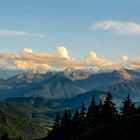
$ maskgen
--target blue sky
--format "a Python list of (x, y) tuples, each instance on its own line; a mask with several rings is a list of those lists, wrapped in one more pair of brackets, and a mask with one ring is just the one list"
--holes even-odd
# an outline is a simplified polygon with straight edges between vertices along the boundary
[[(56, 46), (65, 46), (69, 52), (71, 56), (77, 59), (81, 59), (85, 58), (90, 51), (94, 51), (100, 56), (106, 57), (110, 59), (114, 59), (119, 58), (125, 55), (131, 58), (135, 57), (139, 57), (140, 53), (140, 30), (139, 32), (140, 24), (140, 20), (139, 16), (140, 10), (140, 0), (74, 0), (1, 0), (0, 3), (0, 53), (4, 53), (8, 52), (13, 53), (21, 51), (25, 48), (29, 48), (36, 52), (41, 52), (54, 53), (56, 50)], [(125, 31), (134, 26), (131, 23), (135, 24), (139, 31)], [(112, 22), (109, 28), (105, 29), (107, 25), (110, 20)], [(98, 25), (100, 24), (104, 24), (100, 27)], [(123, 29), (128, 25), (128, 26), (124, 31)], [(119, 31), (121, 27), (123, 31)]]

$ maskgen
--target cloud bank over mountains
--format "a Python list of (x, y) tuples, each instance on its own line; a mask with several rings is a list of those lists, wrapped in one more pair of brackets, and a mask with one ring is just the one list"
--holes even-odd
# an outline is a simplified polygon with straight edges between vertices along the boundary
[(8, 53), (0, 54), (0, 68), (7, 69), (13, 69), (32, 70), (40, 71), (53, 70), (62, 70), (66, 68), (82, 69), (85, 68), (91, 67), (99, 69), (104, 69), (108, 70), (110, 69), (129, 68), (140, 68), (140, 58), (130, 58), (127, 56), (123, 56), (118, 59), (114, 60), (110, 60), (102, 56), (98, 56), (94, 51), (89, 52), (86, 58), (82, 60), (75, 59), (73, 58), (69, 55), (69, 51), (63, 46), (58, 46), (57, 48), (56, 46), (56, 51), (54, 54), (46, 53), (33, 52), (33, 50), (28, 48), (23, 49), (21, 52), (17, 53)]

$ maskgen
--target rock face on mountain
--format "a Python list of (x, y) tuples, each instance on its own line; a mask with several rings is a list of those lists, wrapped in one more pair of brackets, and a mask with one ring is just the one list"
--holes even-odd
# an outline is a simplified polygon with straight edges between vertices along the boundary
[(38, 88), (35, 90), (30, 92), (27, 96), (43, 96), (53, 98), (71, 98), (76, 96), (80, 94), (85, 92), (85, 90), (81, 88), (74, 84), (74, 82), (69, 79), (62, 76), (56, 75), (52, 77), (39, 84), (39, 88)]
[(77, 70), (70, 68), (66, 68), (63, 72), (63, 74), (67, 77), (72, 80), (80, 80), (88, 78), (88, 77), (94, 73), (96, 72), (91, 69), (81, 69)]
[(29, 73), (25, 73), (14, 75), (16, 76), (11, 77), (6, 80), (8, 82), (18, 84), (25, 83), (29, 84), (28, 83), (30, 84), (31, 83), (39, 83), (45, 80), (50, 78), (56, 74), (55, 72), (48, 72), (44, 74), (37, 73), (27, 72)]
[(103, 87), (113, 85), (118, 83), (122, 83), (132, 81), (136, 81), (140, 80), (140, 73), (137, 72), (132, 70), (124, 69), (119, 69), (121, 70), (117, 70), (110, 72), (95, 74), (92, 75), (86, 79), (82, 80), (78, 80), (77, 79), (76, 84), (83, 88), (87, 90), (90, 90), (95, 89), (99, 87)]

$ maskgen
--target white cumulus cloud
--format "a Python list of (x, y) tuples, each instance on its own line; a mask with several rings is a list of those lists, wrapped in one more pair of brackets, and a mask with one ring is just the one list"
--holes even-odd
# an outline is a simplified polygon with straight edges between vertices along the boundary
[(131, 69), (136, 68), (140, 68), (140, 57), (129, 58), (128, 56), (124, 56), (120, 59), (122, 60), (122, 65), (128, 67), (129, 68), (133, 68)]
[(88, 54), (86, 62), (91, 66), (104, 69), (110, 69), (111, 67), (118, 68), (119, 66), (119, 64), (117, 62), (109, 60), (104, 57), (100, 56), (97, 56), (96, 52), (90, 51), (92, 52), (88, 52), (90, 53)]
[(26, 48), (25, 47), (22, 51), (22, 53), (33, 53), (32, 49)]
[(68, 50), (63, 46), (58, 46), (57, 48), (57, 52), (58, 56), (69, 59), (70, 58), (68, 54)]

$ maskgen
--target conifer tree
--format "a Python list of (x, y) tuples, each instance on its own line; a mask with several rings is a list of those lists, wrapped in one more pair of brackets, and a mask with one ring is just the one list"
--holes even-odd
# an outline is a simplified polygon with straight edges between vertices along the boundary
[(59, 131), (59, 139), (64, 140), (70, 139), (72, 136), (73, 135), (72, 130), (72, 120), (71, 116), (72, 118), (71, 111), (69, 110), (65, 110), (61, 120), (61, 131)]
[(79, 123), (80, 115), (79, 111), (77, 110), (76, 110), (73, 116), (73, 121), (75, 124)]
[(84, 102), (81, 107), (80, 115), (80, 119), (83, 121), (85, 121), (86, 117), (86, 108)]
[(115, 118), (117, 114), (117, 111), (115, 105), (112, 100), (113, 98), (111, 93), (109, 91), (105, 99), (104, 104), (103, 103), (101, 114), (102, 112), (102, 117), (103, 121), (109, 121)]
[(22, 137), (20, 136), (19, 135), (18, 140), (22, 140)]
[(68, 123), (71, 124), (72, 119), (72, 115), (70, 110), (67, 111), (68, 117)]
[(102, 106), (102, 102), (100, 98), (99, 105), (99, 110), (101, 110)]
[(61, 120), (62, 127), (66, 128), (70, 126), (69, 125), (71, 124), (71, 116), (72, 118), (71, 111), (69, 110), (65, 110)]
[(54, 128), (53, 130), (48, 133), (47, 140), (55, 140), (59, 139), (62, 140), (66, 140), (70, 138), (71, 137), (71, 133), (68, 133), (72, 130), (70, 130), (71, 128), (69, 127), (73, 126), (71, 124), (71, 116), (72, 118), (70, 110), (65, 110), (63, 116), (62, 114), (62, 119), (59, 114), (59, 113), (57, 114), (53, 128)]
[(96, 126), (98, 122), (99, 116), (99, 106), (97, 105), (96, 104), (94, 97), (94, 95), (91, 100), (91, 102), (88, 109), (87, 116), (87, 126), (88, 128), (92, 128)]
[(122, 114), (125, 118), (125, 116), (129, 116), (135, 114), (136, 112), (135, 103), (133, 102), (132, 101), (129, 95), (123, 100), (122, 104), (123, 102), (122, 113)]
[(61, 127), (61, 118), (59, 113), (57, 113), (55, 121), (53, 128), (53, 129), (57, 129)]
[(76, 110), (73, 116), (72, 122), (73, 128), (73, 135), (75, 136), (79, 134), (80, 133), (79, 128), (80, 130), (80, 114), (78, 110)]
[(82, 131), (81, 132), (85, 130), (86, 126), (86, 108), (84, 102), (81, 107), (79, 118), (80, 126), (80, 130), (78, 131)]

